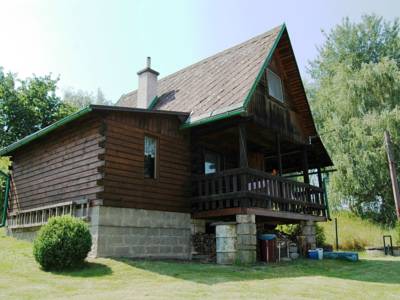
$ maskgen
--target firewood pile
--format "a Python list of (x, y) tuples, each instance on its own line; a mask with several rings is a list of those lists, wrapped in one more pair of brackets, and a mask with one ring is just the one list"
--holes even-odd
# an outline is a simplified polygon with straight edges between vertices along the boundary
[(215, 234), (197, 233), (193, 235), (192, 236), (192, 242), (193, 248), (196, 254), (203, 255), (207, 255), (213, 258), (216, 254), (216, 249)]

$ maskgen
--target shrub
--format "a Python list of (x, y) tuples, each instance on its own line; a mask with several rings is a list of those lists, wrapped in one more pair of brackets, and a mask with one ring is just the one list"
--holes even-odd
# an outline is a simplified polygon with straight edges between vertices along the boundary
[(324, 230), (324, 228), (318, 224), (315, 225), (316, 231), (316, 243), (317, 247), (324, 247), (326, 244), (326, 238)]
[[(290, 239), (295, 240), (297, 239), (297, 236), (301, 235), (301, 226), (298, 224), (289, 224), (287, 225), (278, 225), (277, 230), (287, 235)], [(326, 238), (325, 234), (324, 229), (323, 227), (316, 223), (315, 225), (316, 231), (316, 243), (317, 247), (321, 247), (325, 246), (326, 242)]]
[(289, 224), (285, 225), (279, 225), (277, 226), (277, 230), (283, 233), (288, 236), (291, 240), (296, 240), (297, 238), (301, 233), (301, 226), (298, 224)]
[(395, 232), (395, 239), (397, 243), (398, 246), (400, 246), (400, 221), (398, 221), (396, 225)]
[(82, 265), (90, 250), (92, 244), (91, 235), (87, 225), (84, 221), (70, 216), (63, 216), (59, 217), (50, 218), (47, 224), (42, 227), (39, 232), (37, 237), (34, 242), (33, 253), (36, 260), (45, 270), (61, 270)]
[(348, 238), (339, 243), (339, 248), (343, 250), (358, 251), (363, 251), (368, 244), (368, 241), (363, 239), (359, 237), (351, 237), (353, 238)]

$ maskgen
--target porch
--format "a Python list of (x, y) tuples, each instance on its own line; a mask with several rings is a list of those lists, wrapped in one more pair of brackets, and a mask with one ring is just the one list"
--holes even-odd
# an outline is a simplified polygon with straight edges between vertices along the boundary
[[(226, 123), (198, 129), (192, 133), (196, 138), (193, 153), (195, 167), (192, 171), (191, 206), (193, 218), (231, 221), (239, 214), (254, 214), (259, 221), (274, 224), (297, 223), (304, 221), (326, 221), (329, 217), (328, 205), (323, 186), (323, 168), (331, 164), (319, 139), (314, 137), (306, 137), (294, 132), (272, 129), (251, 116)], [(311, 174), (317, 175), (311, 179)]]
[(327, 207), (324, 195), (324, 189), (313, 185), (292, 180), (279, 176), (274, 176), (262, 171), (250, 168), (237, 168), (205, 175), (194, 175), (192, 189), (193, 193), (192, 202), (192, 214), (194, 218), (213, 218), (236, 215), (237, 214), (254, 214), (258, 216), (268, 217), (271, 219), (278, 219), (282, 222), (288, 221), (289, 222), (305, 220), (320, 221), (325, 221), (328, 217)]

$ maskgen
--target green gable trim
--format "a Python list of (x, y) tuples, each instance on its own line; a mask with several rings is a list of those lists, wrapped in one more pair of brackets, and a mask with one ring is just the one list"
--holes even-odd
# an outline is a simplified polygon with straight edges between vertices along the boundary
[(150, 103), (147, 109), (152, 110), (154, 109), (155, 105), (156, 105), (159, 98), (157, 97), (159, 96), (155, 96)]
[(180, 128), (183, 129), (184, 129), (200, 125), (202, 125), (213, 122), (219, 120), (239, 115), (245, 112), (243, 108), (239, 108), (234, 110), (219, 114), (215, 115), (202, 119), (192, 122), (182, 124)]
[(282, 36), (286, 29), (286, 24), (284, 23), (281, 27), (280, 31), (275, 39), (273, 44), (254, 82), (245, 99), (241, 108), (231, 111), (201, 119), (193, 122), (187, 121), (181, 126), (182, 129), (196, 126), (206, 124), (211, 122), (238, 115), (247, 112), (248, 106), (252, 98), (258, 84), (261, 78), (267, 67), (270, 63), (273, 55)]
[(88, 106), (52, 124), (32, 134), (27, 136), (16, 142), (0, 150), (0, 156), (6, 155), (11, 152), (43, 136), (72, 121), (79, 118), (84, 115), (92, 111), (92, 107)]
[(274, 52), (282, 36), (286, 29), (286, 25), (284, 22), (281, 27), (280, 31), (274, 42), (272, 47), (269, 52), (267, 57), (262, 66), (257, 76), (255, 81), (252, 86), (244, 102), (243, 108), (246, 110), (248, 109), (248, 106), (251, 100), (259, 82), (266, 69), (270, 63)]

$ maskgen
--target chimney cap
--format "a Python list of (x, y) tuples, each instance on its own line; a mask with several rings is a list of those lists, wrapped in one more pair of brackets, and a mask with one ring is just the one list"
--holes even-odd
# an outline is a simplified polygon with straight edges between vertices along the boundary
[(160, 73), (152, 69), (151, 68), (151, 57), (147, 57), (146, 62), (146, 68), (141, 70), (137, 72), (137, 75), (140, 75), (146, 72), (149, 72), (155, 74), (157, 77), (159, 74)]

